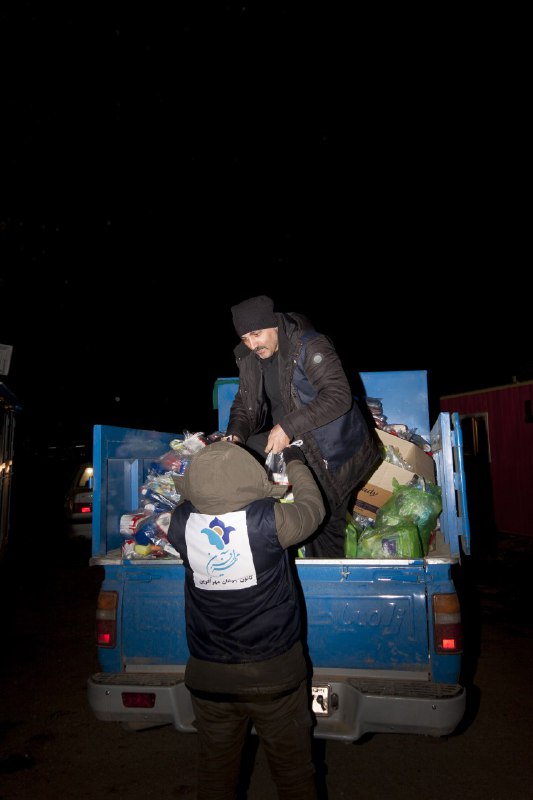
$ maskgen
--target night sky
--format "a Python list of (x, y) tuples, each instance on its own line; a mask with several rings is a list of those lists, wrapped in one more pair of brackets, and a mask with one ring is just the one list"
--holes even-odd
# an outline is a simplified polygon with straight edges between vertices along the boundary
[(229, 306), (254, 294), (270, 294), (278, 311), (302, 311), (334, 341), (347, 371), (427, 369), (433, 410), (440, 395), (533, 377), (529, 299), (530, 245), (524, 250), (525, 207), (517, 190), (521, 180), (522, 113), (501, 73), (488, 62), (482, 72), (461, 34), (445, 46), (429, 25), (426, 36), (411, 36), (388, 22), (357, 19), (325, 2), (302, 11), (287, 3), (181, 3), (178, 10), (128, 12), (128, 16), (26, 2), (0, 18), (4, 60), (0, 229), (0, 343), (14, 345), (10, 374), (1, 379), (18, 394), (22, 407), (20, 436), (34, 448), (91, 440), (92, 425), (102, 423), (174, 431), (214, 431), (218, 426), (211, 395), (216, 378), (237, 375), (231, 351), (236, 343)]

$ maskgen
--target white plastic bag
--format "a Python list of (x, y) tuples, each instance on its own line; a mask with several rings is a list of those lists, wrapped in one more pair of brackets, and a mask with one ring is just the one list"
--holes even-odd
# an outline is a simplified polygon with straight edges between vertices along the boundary
[(283, 452), (275, 454), (270, 450), (265, 461), (265, 467), (269, 480), (278, 485), (287, 485), (289, 484)]

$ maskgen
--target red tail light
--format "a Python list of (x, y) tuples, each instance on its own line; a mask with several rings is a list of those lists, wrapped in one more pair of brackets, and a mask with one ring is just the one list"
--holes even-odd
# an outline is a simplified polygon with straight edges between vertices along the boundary
[(122, 692), (122, 701), (124, 706), (128, 708), (154, 708), (156, 696), (155, 693), (141, 692)]
[(74, 503), (74, 505), (73, 509), (74, 513), (92, 513), (92, 506), (91, 504), (83, 503)]
[(97, 602), (96, 621), (97, 645), (101, 647), (111, 648), (116, 646), (116, 633), (118, 598), (118, 593), (109, 591), (100, 591)]
[(433, 607), (435, 649), (438, 654), (457, 654), (462, 653), (463, 648), (462, 643), (462, 627), (459, 601), (457, 594), (453, 593), (447, 594), (435, 594), (432, 599)]

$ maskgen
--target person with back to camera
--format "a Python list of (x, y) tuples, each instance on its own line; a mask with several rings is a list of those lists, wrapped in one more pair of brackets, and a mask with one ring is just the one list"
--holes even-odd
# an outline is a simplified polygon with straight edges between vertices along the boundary
[(317, 797), (312, 752), (312, 724), (306, 653), (303, 640), (299, 591), (288, 549), (309, 536), (322, 521), (325, 511), (321, 495), (300, 448), (294, 444), (283, 451), (295, 501), (288, 503), (278, 502), (287, 487), (271, 484), (263, 467), (246, 448), (221, 440), (194, 455), (183, 477), (174, 478), (181, 500), (172, 515), (167, 537), (182, 557), (185, 569), (185, 614), (189, 652), (184, 681), (190, 692), (199, 739), (198, 800), (232, 800), (236, 797), (243, 747), (252, 722), (263, 746), (279, 796), (285, 800), (312, 800)]
[(270, 452), (280, 453), (293, 441), (301, 439), (306, 460), (322, 490), (326, 508), (326, 518), (318, 532), (305, 546), (305, 557), (344, 558), (346, 514), (352, 494), (379, 459), (378, 445), (362, 413), (353, 398), (347, 378), (339, 358), (329, 338), (317, 332), (303, 315), (294, 313), (274, 313), (274, 302), (269, 297), (262, 295), (245, 300), (231, 308), (235, 329), (241, 340), (234, 351), (239, 372), (239, 387), (230, 410), (226, 436), (229, 441), (244, 444), (263, 458)]

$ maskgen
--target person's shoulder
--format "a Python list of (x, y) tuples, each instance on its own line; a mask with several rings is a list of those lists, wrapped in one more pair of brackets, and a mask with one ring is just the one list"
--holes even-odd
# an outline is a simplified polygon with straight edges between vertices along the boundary
[(305, 362), (306, 367), (319, 365), (323, 368), (333, 364), (337, 365), (340, 359), (339, 355), (330, 337), (325, 334), (318, 333), (308, 340), (305, 346)]
[(279, 315), (282, 322), (285, 335), (290, 339), (307, 337), (318, 334), (317, 333), (311, 321), (303, 314), (295, 312), (286, 312), (286, 313)]
[(318, 349), (324, 348), (330, 351), (334, 351), (335, 349), (333, 342), (329, 336), (318, 331), (314, 331), (304, 335), (304, 340), (306, 337), (308, 349), (314, 351)]

